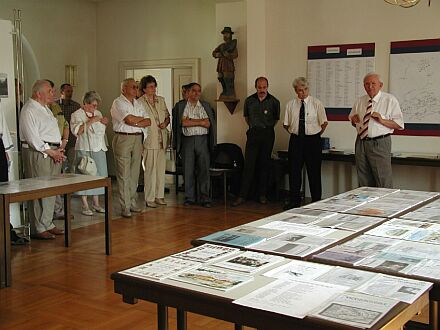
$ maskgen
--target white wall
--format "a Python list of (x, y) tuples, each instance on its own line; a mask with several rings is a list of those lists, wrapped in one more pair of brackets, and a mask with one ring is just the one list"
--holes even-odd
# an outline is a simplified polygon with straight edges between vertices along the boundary
[[(293, 79), (298, 76), (307, 74), (307, 46), (313, 45), (376, 42), (376, 71), (382, 75), (384, 80), (384, 91), (388, 90), (389, 56), (390, 41), (436, 38), (440, 35), (440, 27), (438, 23), (440, 3), (433, 1), (430, 8), (425, 0), (415, 7), (408, 9), (401, 8), (387, 4), (381, 0), (370, 1), (360, 0), (340, 0), (336, 1), (320, 0), (272, 0), (266, 1), (267, 35), (267, 42), (266, 51), (269, 52), (267, 68), (268, 74), (277, 77), (271, 90), (275, 89), (283, 105), (293, 96), (293, 90), (290, 86)], [(393, 151), (422, 152), (440, 152), (439, 137), (411, 137), (393, 136)], [(325, 136), (330, 136), (333, 145), (339, 148), (353, 148), (356, 134), (348, 122), (330, 122)], [(287, 136), (279, 126), (276, 143), (276, 148), (281, 149), (287, 147)]]
[[(73, 1), (67, 0), (1, 0), (0, 13), (0, 18), (13, 21), (13, 8), (22, 10), (22, 32), (27, 39), (35, 54), (39, 66), (41, 77), (53, 80), (58, 87), (65, 79), (64, 66), (68, 64), (78, 65), (78, 86), (74, 88), (74, 98), (80, 101), (85, 92), (92, 89), (97, 89), (96, 80), (96, 3), (84, 0), (77, 0)], [(28, 95), (33, 82), (29, 82), (26, 91)]]

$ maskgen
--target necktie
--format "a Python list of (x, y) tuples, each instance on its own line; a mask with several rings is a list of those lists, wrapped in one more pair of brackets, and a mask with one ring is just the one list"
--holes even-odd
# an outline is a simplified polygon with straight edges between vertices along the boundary
[(367, 137), (368, 135), (368, 124), (371, 117), (372, 109), (372, 99), (370, 99), (368, 104), (366, 112), (363, 118), (362, 128), (359, 134), (360, 138), (363, 139)]
[(305, 105), (304, 100), (301, 100), (301, 104), (299, 118), (299, 126), (298, 135), (302, 137), (305, 136)]

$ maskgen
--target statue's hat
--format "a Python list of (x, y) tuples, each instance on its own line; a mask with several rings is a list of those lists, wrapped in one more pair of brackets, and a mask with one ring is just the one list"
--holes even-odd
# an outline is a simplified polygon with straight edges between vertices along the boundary
[(224, 27), (224, 28), (221, 32), (222, 34), (227, 33), (234, 34), (234, 33), (231, 28), (232, 27)]

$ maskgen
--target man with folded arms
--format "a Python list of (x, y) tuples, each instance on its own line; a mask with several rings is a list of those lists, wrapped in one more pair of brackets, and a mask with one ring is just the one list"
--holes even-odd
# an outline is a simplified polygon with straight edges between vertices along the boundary
[(111, 109), (113, 128), (115, 134), (113, 138), (112, 145), (114, 155), (116, 175), (122, 212), (123, 217), (130, 218), (133, 211), (138, 213), (143, 210), (137, 206), (137, 187), (140, 170), (141, 159), (143, 150), (143, 129), (151, 124), (148, 114), (144, 110), (143, 106), (136, 100), (138, 86), (134, 79), (129, 78), (122, 81), (121, 86), (121, 90), (122, 94), (114, 100)]
[[(32, 96), (23, 107), (20, 114), (20, 125), (19, 130), (22, 147), (22, 153), (24, 172), (25, 178), (30, 178), (60, 174), (62, 162), (65, 158), (64, 151), (61, 147), (61, 138), (57, 120), (48, 107), (49, 103), (53, 102), (55, 92), (47, 80), (37, 80), (32, 88)], [(31, 228), (31, 237), (38, 239), (54, 239), (56, 235), (60, 235), (64, 232), (55, 226), (52, 219), (54, 210), (55, 201), (55, 197), (48, 197), (27, 202)]]
[(352, 126), (356, 127), (358, 133), (355, 145), (355, 156), (359, 185), (364, 186), (392, 188), (391, 147), (391, 135), (395, 129), (402, 130), (404, 126), (403, 116), (397, 99), (392, 95), (381, 91), (383, 84), (378, 73), (371, 72), (364, 77), (364, 87), (367, 94), (359, 98), (354, 105), (349, 115)]

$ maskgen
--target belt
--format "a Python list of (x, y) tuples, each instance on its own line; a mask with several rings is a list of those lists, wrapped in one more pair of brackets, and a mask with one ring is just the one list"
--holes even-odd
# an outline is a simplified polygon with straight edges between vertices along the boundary
[(121, 132), (114, 132), (115, 134), (124, 135), (141, 135), (144, 133), (140, 132), (131, 133)]
[(60, 145), (60, 143), (55, 143), (44, 141), (45, 143), (52, 147), (59, 147)]
[[(26, 142), (21, 142), (21, 146), (24, 148), (29, 149), (27, 148), (31, 148), (29, 144)], [(48, 142), (44, 142), (47, 143), (49, 146), (54, 147), (60, 147), (60, 144)]]
[(366, 141), (375, 140), (385, 138), (391, 135), (389, 132), (388, 134), (382, 135), (375, 137), (369, 138), (371, 137), (366, 137), (363, 139), (360, 140)]

